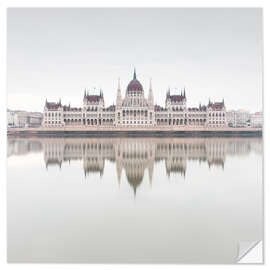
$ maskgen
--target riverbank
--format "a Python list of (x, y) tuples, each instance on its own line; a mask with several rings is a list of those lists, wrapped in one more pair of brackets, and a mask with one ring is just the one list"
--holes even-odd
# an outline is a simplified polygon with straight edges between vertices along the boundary
[(164, 128), (156, 127), (146, 128), (148, 127), (137, 129), (139, 128), (116, 128), (118, 127), (110, 128), (94, 128), (71, 127), (67, 128), (8, 128), (7, 135), (10, 136), (21, 136), (26, 137), (30, 136), (47, 137), (262, 137), (262, 129), (256, 128), (197, 128), (193, 127), (183, 128)]

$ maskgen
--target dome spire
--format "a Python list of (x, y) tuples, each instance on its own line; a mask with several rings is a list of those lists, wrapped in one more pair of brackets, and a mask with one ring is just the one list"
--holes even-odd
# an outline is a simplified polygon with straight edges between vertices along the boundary
[(118, 89), (120, 89), (120, 76), (118, 79)]
[(136, 70), (134, 67), (134, 71), (133, 78), (130, 82), (127, 87), (127, 91), (130, 92), (138, 91), (139, 92), (143, 92), (143, 88), (141, 84), (137, 79), (136, 74)]
[(134, 68), (133, 80), (136, 80), (136, 68)]

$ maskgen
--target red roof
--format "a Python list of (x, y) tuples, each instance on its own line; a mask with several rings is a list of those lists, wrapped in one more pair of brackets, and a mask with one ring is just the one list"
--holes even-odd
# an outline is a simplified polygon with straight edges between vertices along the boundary
[(208, 104), (208, 107), (214, 110), (222, 110), (224, 107), (224, 103), (222, 102), (214, 102), (216, 103), (212, 103)]
[(60, 106), (61, 108), (61, 104), (60, 103), (50, 102), (46, 102), (46, 108), (49, 110), (57, 110)]
[(99, 102), (102, 97), (99, 95), (89, 95), (84, 97), (90, 102)]
[(141, 84), (137, 79), (134, 79), (128, 84), (127, 91), (143, 91), (143, 88)]
[(171, 101), (174, 102), (179, 102), (185, 100), (185, 97), (181, 95), (171, 95), (167, 97), (170, 98)]

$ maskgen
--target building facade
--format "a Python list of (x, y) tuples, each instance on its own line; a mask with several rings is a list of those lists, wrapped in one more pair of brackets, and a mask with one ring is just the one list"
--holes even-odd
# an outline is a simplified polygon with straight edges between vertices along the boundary
[(264, 127), (263, 126), (263, 113), (261, 112), (254, 112), (256, 113), (252, 114), (251, 113), (250, 120), (251, 127), (258, 128)]
[(251, 116), (249, 111), (245, 110), (229, 110), (231, 111), (227, 111), (227, 122), (229, 127), (234, 127), (241, 128), (250, 127)]
[(57, 102), (45, 102), (43, 118), (43, 127), (135, 127), (152, 127), (156, 126), (165, 127), (185, 127), (189, 126), (206, 127), (223, 127), (227, 126), (226, 110), (224, 101), (214, 103), (209, 100), (208, 105), (201, 105), (198, 107), (188, 108), (185, 88), (179, 95), (171, 95), (170, 90), (166, 91), (165, 106), (154, 105), (154, 98), (151, 80), (148, 95), (148, 97), (146, 97), (143, 87), (137, 78), (136, 71), (134, 70), (133, 78), (127, 86), (124, 98), (122, 95), (119, 81), (117, 90), (116, 105), (105, 106), (103, 94), (102, 90), (98, 95), (91, 95), (85, 90), (83, 100), (83, 106), (79, 108), (63, 105), (60, 100)]
[(17, 111), (7, 110), (7, 126), (10, 127), (18, 127), (22, 128), (27, 127), (40, 127), (42, 124), (43, 114), (39, 112), (33, 112), (21, 111)]

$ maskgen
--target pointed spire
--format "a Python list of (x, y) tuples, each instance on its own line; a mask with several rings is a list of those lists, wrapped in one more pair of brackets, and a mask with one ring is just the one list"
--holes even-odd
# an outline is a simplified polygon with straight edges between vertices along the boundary
[(133, 189), (134, 193), (134, 201), (136, 198), (136, 187), (134, 185)]
[(133, 80), (136, 80), (136, 69), (134, 68)]
[(185, 87), (184, 88), (184, 96), (186, 99)]
[(120, 108), (122, 105), (122, 99), (120, 85), (120, 78), (118, 78), (118, 86), (117, 93), (116, 106)]
[(86, 89), (85, 87), (84, 96), (85, 98), (86, 96)]
[(120, 84), (120, 76), (118, 79), (118, 89), (121, 89)]
[(149, 106), (153, 107), (154, 105), (154, 100), (152, 88), (152, 80), (150, 77), (150, 82), (149, 91), (148, 100)]
[(120, 163), (121, 162), (117, 162), (117, 167), (116, 165), (117, 169), (117, 177), (119, 188), (120, 186), (121, 180), (122, 168), (122, 167)]
[(166, 94), (166, 101), (170, 96), (170, 87), (169, 87)]
[(153, 169), (153, 164), (152, 162), (148, 169), (149, 171), (148, 170), (149, 174), (149, 181), (151, 188), (152, 186), (152, 181), (153, 175), (153, 171), (154, 167)]

